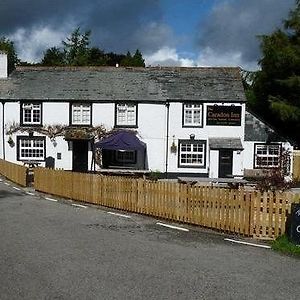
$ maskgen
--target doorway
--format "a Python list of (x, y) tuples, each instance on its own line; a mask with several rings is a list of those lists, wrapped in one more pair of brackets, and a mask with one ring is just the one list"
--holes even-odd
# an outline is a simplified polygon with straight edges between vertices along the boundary
[(231, 150), (224, 150), (220, 149), (219, 152), (219, 178), (227, 178), (232, 176), (233, 170), (233, 151)]
[(72, 170), (76, 172), (87, 172), (88, 170), (88, 141), (86, 140), (73, 140), (73, 147)]

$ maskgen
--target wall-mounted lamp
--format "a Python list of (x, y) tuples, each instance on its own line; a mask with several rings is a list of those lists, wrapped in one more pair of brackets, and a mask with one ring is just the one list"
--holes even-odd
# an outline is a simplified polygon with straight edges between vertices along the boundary
[(190, 134), (190, 139), (193, 140), (195, 139), (195, 134)]

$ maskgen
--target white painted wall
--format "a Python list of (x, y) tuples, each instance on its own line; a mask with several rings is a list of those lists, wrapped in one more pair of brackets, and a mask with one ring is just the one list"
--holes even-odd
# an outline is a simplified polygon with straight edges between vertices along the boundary
[(155, 171), (165, 172), (165, 164), (166, 130), (166, 109), (165, 105), (139, 104), (138, 109), (138, 130), (140, 138), (147, 146), (148, 166), (150, 170)]
[[(134, 128), (131, 130), (137, 130), (139, 139), (147, 145), (147, 156), (149, 169), (164, 172), (165, 166), (165, 148), (166, 140), (165, 136), (166, 132), (166, 110), (165, 105), (158, 105), (139, 103), (138, 106), (138, 128)], [(109, 130), (113, 129), (115, 122), (115, 103), (93, 103), (93, 116), (92, 121), (94, 126), (104, 125), (105, 128)]]
[(243, 152), (241, 151), (234, 151), (233, 154), (233, 176), (242, 176), (243, 174), (244, 169), (243, 168)]
[(209, 153), (209, 177), (212, 178), (218, 178), (219, 160), (219, 151), (217, 150), (210, 150)]
[[(203, 128), (182, 128), (182, 103), (170, 103), (169, 119), (168, 172), (180, 173), (202, 174), (209, 174), (209, 177), (218, 177), (219, 150), (209, 150), (209, 137), (216, 137), (241, 138), (244, 148), (242, 152), (236, 151), (233, 152), (233, 175), (242, 175), (245, 168), (253, 169), (253, 160), (254, 142), (243, 142), (244, 137), (245, 105), (242, 105), (242, 121), (241, 126), (206, 126), (206, 113), (207, 103), (203, 107)], [(147, 144), (147, 150), (148, 166), (150, 170), (164, 172), (166, 167), (166, 142), (167, 120), (167, 110), (165, 105), (159, 104), (146, 104), (138, 103), (138, 138)], [(170, 148), (173, 141), (178, 148), (178, 140), (184, 139), (188, 139), (191, 133), (195, 134), (195, 139), (204, 140), (207, 142), (206, 156), (206, 168), (178, 168), (178, 153), (171, 153)], [(72, 169), (72, 151), (63, 137), (56, 138), (56, 146), (46, 136), (46, 157), (52, 156), (55, 160), (55, 168)], [(53, 103), (43, 102), (43, 125), (49, 125), (60, 124), (65, 125), (69, 125), (69, 103), (57, 102)], [(115, 103), (94, 103), (92, 109), (92, 122), (93, 126), (98, 126), (102, 124), (109, 130), (113, 128), (115, 119)], [(4, 124), (20, 123), (20, 102), (14, 102), (12, 103), (5, 103), (5, 115)], [(23, 164), (16, 161), (17, 153), (17, 147), (10, 147), (7, 142), (9, 136), (5, 135), (5, 151), (7, 160)], [(88, 167), (91, 168), (92, 156), (92, 152), (89, 148), (88, 159)], [(16, 143), (16, 135), (28, 135), (28, 133), (19, 132), (11, 136)], [(3, 156), (1, 143), (2, 139), (0, 141), (0, 155)], [(61, 160), (57, 159), (58, 153), (61, 153)], [(2, 117), (2, 106), (0, 106), (0, 114)], [(0, 127), (2, 133), (2, 121)], [(207, 105), (212, 105), (215, 103), (210, 103)]]
[(43, 125), (54, 125), (58, 124), (63, 125), (69, 125), (69, 103), (59, 102), (43, 102)]
[(7, 54), (0, 52), (0, 78), (7, 78), (8, 74), (8, 65)]
[[(203, 128), (186, 128), (182, 127), (182, 103), (170, 103), (170, 123), (169, 146), (171, 145), (174, 139), (176, 145), (178, 146), (178, 141), (182, 139), (189, 139), (190, 134), (195, 134), (195, 140), (206, 140), (207, 144), (206, 155), (207, 159), (206, 168), (178, 168), (178, 154), (171, 154), (170, 149), (169, 150), (169, 172), (183, 172), (199, 174), (208, 173), (210, 177), (218, 177), (218, 151), (209, 151), (209, 138), (240, 138), (242, 142), (244, 139), (245, 106), (245, 104), (240, 104), (232, 103), (224, 104), (224, 106), (229, 106), (234, 105), (242, 107), (242, 111), (241, 126), (207, 126), (206, 123), (207, 105), (220, 105), (220, 103), (205, 103), (203, 106)], [(243, 166), (242, 155), (238, 154), (234, 150), (233, 163), (233, 175), (241, 175), (243, 171)]]
[[(4, 122), (5, 126), (8, 126), (14, 123), (19, 123), (20, 121), (20, 111), (19, 109), (20, 105), (17, 101), (12, 103), (5, 103), (4, 108)], [(15, 146), (11, 148), (7, 142), (9, 138), (9, 136), (5, 134), (4, 138), (5, 152), (5, 156), (6, 160), (17, 163), (22, 164), (16, 160), (17, 158), (16, 153), (16, 136), (18, 133), (11, 136), (15, 144)], [(19, 135), (24, 135), (24, 133), (19, 133)]]
[(92, 124), (93, 126), (97, 126), (104, 125), (106, 129), (110, 130), (114, 127), (114, 123), (115, 105), (112, 103), (94, 103), (92, 109), (93, 114), (92, 119)]
[[(3, 111), (3, 104), (0, 104), (0, 135), (2, 138), (3, 126), (3, 117), (2, 119)], [(0, 138), (0, 158), (2, 159), (4, 158), (3, 151), (3, 140), (4, 139)]]

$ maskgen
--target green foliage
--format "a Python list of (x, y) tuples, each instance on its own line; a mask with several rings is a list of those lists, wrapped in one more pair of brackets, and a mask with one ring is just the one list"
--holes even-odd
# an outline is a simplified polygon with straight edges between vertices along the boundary
[(286, 235), (283, 235), (279, 237), (274, 241), (272, 242), (272, 246), (271, 246), (273, 250), (281, 252), (287, 254), (295, 255), (300, 257), (300, 247), (291, 242)]
[(300, 144), (300, 138), (298, 134), (300, 127), (300, 1), (296, 1), (295, 9), (290, 12), (289, 16), (284, 22), (284, 27), (275, 31), (269, 35), (260, 36), (261, 43), (262, 57), (259, 63), (262, 70), (257, 72), (251, 85), (246, 93), (249, 105), (253, 111), (258, 113), (263, 117), (283, 134), (291, 138)]
[(134, 55), (132, 56), (130, 52), (128, 51), (126, 55), (121, 61), (121, 66), (125, 66), (140, 67), (145, 67), (145, 63), (143, 58), (141, 52), (137, 49)]
[(156, 181), (162, 177), (162, 173), (158, 170), (153, 170), (155, 171), (151, 171), (148, 176), (148, 179), (154, 181)]
[(127, 55), (110, 52), (106, 53), (98, 47), (89, 47), (90, 41), (91, 31), (82, 32), (78, 26), (65, 41), (62, 41), (63, 47), (62, 49), (55, 47), (50, 48), (45, 51), (41, 64), (47, 66), (64, 66), (62, 65), (71, 66), (114, 66), (118, 64), (122, 66), (133, 66), (135, 67), (140, 66), (144, 68), (145, 64), (141, 53), (138, 49), (133, 56), (128, 51)]
[(108, 65), (108, 56), (100, 49), (96, 47), (93, 47), (89, 49), (88, 54), (88, 64), (90, 65), (99, 66), (103, 66)]
[(87, 31), (83, 33), (80, 32), (80, 28), (78, 26), (71, 34), (66, 40), (66, 41), (61, 42), (63, 43), (66, 63), (67, 65), (76, 66), (88, 65), (88, 52), (89, 54), (88, 46), (90, 43), (90, 39), (91, 31)]
[(8, 58), (8, 73), (11, 73), (15, 68), (15, 67), (20, 61), (17, 56), (16, 49), (15, 51), (14, 43), (10, 40), (4, 37), (0, 37), (0, 51), (2, 51), (6, 53)]
[(48, 49), (47, 49), (42, 60), (42, 65), (49, 66), (61, 66), (65, 64), (65, 54), (59, 48), (53, 47)]

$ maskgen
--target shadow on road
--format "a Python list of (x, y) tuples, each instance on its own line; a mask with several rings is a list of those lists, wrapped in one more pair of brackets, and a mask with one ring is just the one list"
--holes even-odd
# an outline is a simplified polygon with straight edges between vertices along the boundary
[(4, 190), (0, 190), (0, 198), (4, 198), (12, 196), (24, 196), (20, 193), (19, 193), (11, 191)]

